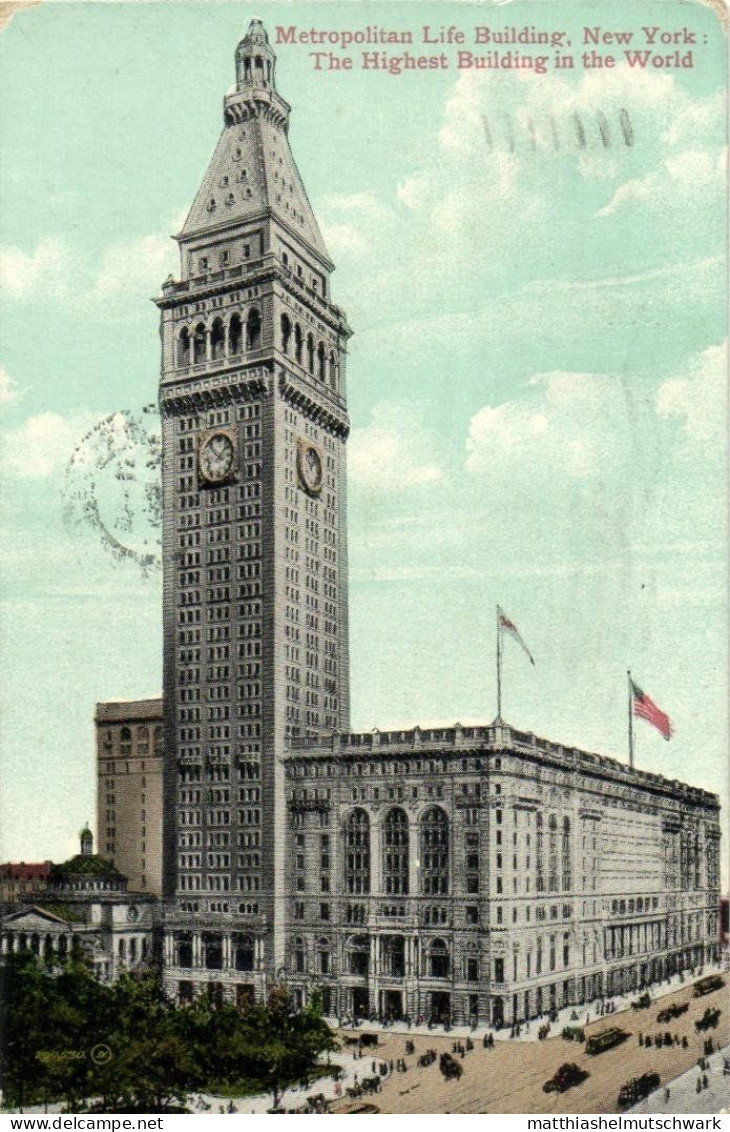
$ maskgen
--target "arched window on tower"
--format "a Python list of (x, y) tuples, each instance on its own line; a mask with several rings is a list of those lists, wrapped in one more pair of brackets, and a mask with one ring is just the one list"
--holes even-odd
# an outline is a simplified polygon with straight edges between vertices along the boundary
[(187, 327), (183, 327), (179, 335), (177, 345), (177, 363), (178, 367), (188, 366), (190, 363), (190, 335)]
[(422, 890), (425, 895), (446, 895), (449, 890), (449, 826), (447, 814), (438, 807), (432, 807), (421, 818), (421, 864)]
[(326, 377), (326, 357), (324, 345), (320, 342), (317, 349), (317, 368), (319, 380), (321, 380), (324, 384)]
[(345, 840), (345, 885), (347, 894), (362, 895), (370, 893), (370, 825), (367, 813), (359, 808), (352, 811), (347, 820)]
[(330, 385), (333, 390), (337, 391), (339, 384), (339, 373), (337, 359), (335, 353), (331, 351), (329, 359), (329, 375)]
[(292, 329), (291, 322), (287, 314), (282, 314), (280, 323), (281, 327), (281, 348), (283, 353), (288, 354), (291, 338)]
[(303, 347), (303, 336), (301, 328), (297, 322), (294, 329), (295, 355), (295, 359), (298, 363), (302, 363)]
[(307, 337), (307, 364), (309, 372), (312, 374), (314, 373), (314, 358), (315, 354), (314, 347), (314, 341), (311, 332)]
[(225, 339), (223, 322), (221, 318), (216, 318), (212, 324), (211, 335), (211, 355), (213, 360), (219, 360), (223, 358), (224, 352)]
[(261, 317), (259, 311), (254, 307), (248, 314), (246, 325), (246, 348), (247, 352), (257, 350), (261, 344)]
[(229, 355), (235, 355), (240, 354), (241, 350), (242, 334), (242, 325), (240, 315), (234, 314), (231, 319), (229, 324), (228, 341)]
[(206, 329), (203, 323), (200, 323), (195, 327), (193, 341), (193, 363), (198, 364), (206, 361)]
[(409, 847), (408, 817), (402, 808), (393, 808), (386, 814), (383, 824), (383, 878), (384, 892), (389, 895), (404, 895), (408, 894)]

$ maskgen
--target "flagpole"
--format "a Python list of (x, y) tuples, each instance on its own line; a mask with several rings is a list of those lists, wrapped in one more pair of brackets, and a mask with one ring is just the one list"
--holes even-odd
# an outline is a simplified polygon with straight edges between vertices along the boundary
[(634, 747), (633, 724), (633, 695), (631, 675), (631, 671), (627, 669), (628, 693), (628, 734), (629, 756), (629, 768), (634, 769)]
[(496, 611), (496, 623), (497, 631), (496, 654), (497, 684), (497, 722), (501, 722), (502, 694), (502, 658), (501, 633), (500, 610), (498, 605)]

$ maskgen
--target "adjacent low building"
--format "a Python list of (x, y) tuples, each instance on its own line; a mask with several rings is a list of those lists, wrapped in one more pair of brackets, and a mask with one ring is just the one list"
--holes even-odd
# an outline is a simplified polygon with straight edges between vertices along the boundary
[(97, 703), (95, 719), (97, 758), (97, 827), (100, 852), (127, 877), (130, 887), (136, 891), (158, 895), (162, 893), (162, 784), (163, 764), (162, 699), (158, 698)]
[(26, 900), (35, 893), (44, 890), (52, 862), (48, 860), (40, 863), (10, 862), (0, 864), (0, 904), (11, 903), (21, 900)]

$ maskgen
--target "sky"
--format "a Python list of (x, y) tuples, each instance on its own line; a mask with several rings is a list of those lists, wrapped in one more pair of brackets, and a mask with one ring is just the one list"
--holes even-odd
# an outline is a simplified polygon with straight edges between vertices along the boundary
[[(167, 274), (178, 272), (175, 241), (222, 127), (221, 100), (234, 79), (234, 49), (254, 14), (274, 28), (412, 30), (413, 54), (447, 52), (449, 68), (401, 73), (361, 69), (361, 47), (332, 52), (353, 57), (353, 70), (315, 71), (307, 44), (276, 44), (278, 89), (292, 106), (290, 142), (336, 269), (332, 290), (354, 329), (348, 362), (351, 673), (353, 729), (495, 717), (495, 607), (499, 603), (518, 627), (536, 661), (534, 669), (511, 641), (504, 645), (503, 716), (520, 729), (623, 759), (627, 757), (627, 671), (673, 719), (671, 742), (640, 720), (635, 726), (637, 766), (728, 796), (727, 691), (725, 52), (722, 31), (710, 7), (671, 0), (517, 0), (504, 4), (340, 3), (48, 3), (17, 12), (0, 36), (0, 391), (2, 716), (0, 722), (0, 860), (63, 858), (74, 849), (78, 830), (95, 816), (94, 703), (157, 694), (161, 687), (161, 612), (157, 478), (158, 313), (152, 302)], [(456, 70), (456, 49), (420, 45), (422, 26), (460, 28), (474, 54), (474, 27), (564, 29), (578, 64), (573, 70)], [(692, 66), (629, 68), (618, 47), (614, 68), (583, 69), (580, 42), (584, 27), (629, 31), (640, 48), (646, 26), (693, 35)]]

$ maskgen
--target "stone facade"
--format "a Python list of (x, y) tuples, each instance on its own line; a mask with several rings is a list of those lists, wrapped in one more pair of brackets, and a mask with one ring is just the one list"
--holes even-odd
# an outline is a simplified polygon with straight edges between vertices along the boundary
[(97, 704), (95, 717), (97, 760), (97, 836), (101, 853), (127, 877), (131, 890), (159, 895), (162, 891), (162, 798), (163, 776), (162, 701), (160, 697), (146, 700), (104, 702)]
[(396, 1016), (500, 1025), (533, 1018), (552, 1009), (626, 991), (719, 958), (719, 802), (715, 795), (630, 768), (612, 759), (552, 743), (497, 722), (490, 726), (342, 735), (316, 745), (295, 741), (287, 758), (287, 978), (303, 1000), (309, 986), (321, 987), (329, 1014)]

